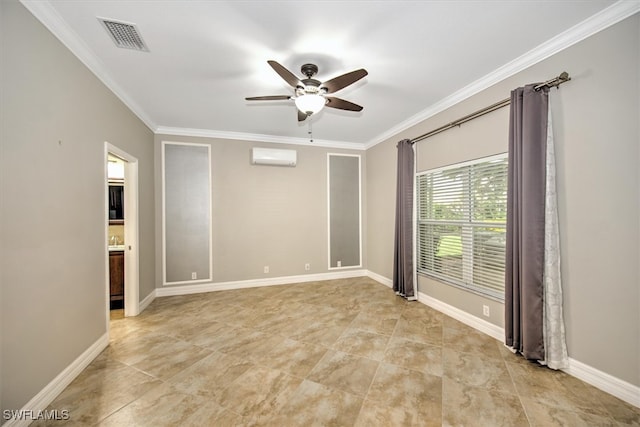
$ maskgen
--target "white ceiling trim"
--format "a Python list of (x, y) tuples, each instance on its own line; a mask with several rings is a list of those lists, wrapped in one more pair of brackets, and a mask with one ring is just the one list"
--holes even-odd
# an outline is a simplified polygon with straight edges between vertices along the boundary
[(177, 127), (165, 127), (161, 126), (156, 129), (155, 133), (159, 135), (165, 135), (189, 137), (200, 137), (249, 141), (312, 146), (355, 150), (365, 150), (364, 144), (360, 143), (315, 139), (311, 143), (309, 138), (300, 138), (259, 134), (255, 134), (225, 131), (215, 131), (204, 129), (192, 129)]
[[(467, 86), (457, 91), (426, 109), (404, 121), (369, 141), (364, 146), (368, 149), (433, 116), (453, 106), (499, 82), (577, 43), (594, 34), (607, 28), (640, 11), (640, 0), (627, 1), (621, 0), (526, 53)], [(542, 76), (541, 79), (551, 78), (553, 76)], [(559, 73), (566, 70), (558, 70)]]
[(112, 79), (103, 64), (93, 52), (71, 28), (70, 28), (48, 1), (28, 0), (19, 0), (49, 31), (50, 31), (104, 84), (148, 127), (153, 131), (157, 126), (140, 106), (129, 96), (127, 92)]
[(365, 150), (374, 146), (497, 83), (602, 30), (640, 11), (640, 0), (620, 0), (614, 4), (485, 76), (445, 98), (388, 130), (364, 144), (350, 142), (323, 140), (314, 140), (313, 144), (306, 138), (281, 137), (269, 135), (171, 127), (157, 125), (137, 103), (129, 96), (127, 92), (112, 79), (103, 64), (91, 50), (66, 23), (48, 1), (34, 0), (20, 0), (23, 5), (39, 20), (143, 122), (156, 134), (209, 137), (217, 138), (327, 147)]

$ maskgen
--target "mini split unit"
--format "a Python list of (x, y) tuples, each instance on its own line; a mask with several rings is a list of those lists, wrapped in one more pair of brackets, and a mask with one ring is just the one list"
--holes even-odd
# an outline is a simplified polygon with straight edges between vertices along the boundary
[(268, 165), (285, 166), (296, 167), (297, 159), (297, 151), (295, 150), (261, 148), (255, 147), (252, 149), (251, 164)]

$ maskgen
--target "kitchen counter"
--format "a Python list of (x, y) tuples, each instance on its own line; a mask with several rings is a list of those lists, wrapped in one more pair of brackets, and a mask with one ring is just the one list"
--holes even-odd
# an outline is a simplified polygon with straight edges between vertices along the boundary
[(108, 248), (109, 252), (122, 251), (124, 251), (125, 247), (125, 245), (110, 245)]

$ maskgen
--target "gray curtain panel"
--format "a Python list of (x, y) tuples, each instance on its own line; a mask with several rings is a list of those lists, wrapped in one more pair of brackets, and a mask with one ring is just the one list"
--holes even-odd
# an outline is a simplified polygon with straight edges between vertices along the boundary
[(543, 330), (543, 302), (544, 290), (543, 285), (545, 234), (545, 197), (548, 96), (548, 87), (536, 91), (533, 84), (511, 91), (507, 211), (507, 228), (505, 290), (505, 334), (506, 344), (522, 354), (526, 359), (545, 360)]
[(413, 192), (415, 175), (414, 170), (414, 153), (412, 144), (410, 140), (406, 139), (398, 143), (397, 181), (396, 204), (395, 233), (394, 256), (393, 289), (396, 293), (410, 299), (416, 299), (416, 294), (414, 289), (413, 242)]

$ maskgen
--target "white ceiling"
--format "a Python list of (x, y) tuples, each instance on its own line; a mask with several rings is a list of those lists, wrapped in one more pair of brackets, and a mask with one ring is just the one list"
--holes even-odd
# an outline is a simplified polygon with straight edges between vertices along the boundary
[[(603, 0), (575, 1), (221, 1), (23, 0), (24, 4), (112, 89), (155, 133), (213, 136), (264, 141), (308, 143), (308, 123), (298, 123), (294, 101), (247, 102), (245, 96), (292, 95), (292, 90), (266, 62), (274, 59), (299, 76), (301, 64), (309, 62), (319, 65), (318, 79), (322, 81), (364, 67), (370, 75), (335, 94), (365, 107), (358, 113), (326, 108), (312, 119), (315, 144), (359, 148), (370, 146), (424, 118), (512, 74), (599, 29), (630, 3)], [(135, 23), (149, 48), (149, 53), (117, 48), (96, 17)]]

